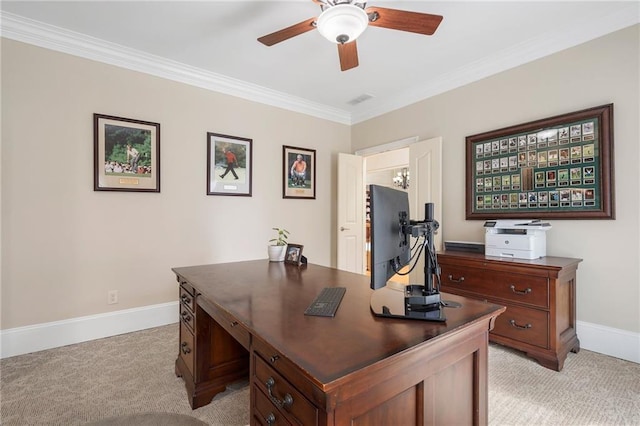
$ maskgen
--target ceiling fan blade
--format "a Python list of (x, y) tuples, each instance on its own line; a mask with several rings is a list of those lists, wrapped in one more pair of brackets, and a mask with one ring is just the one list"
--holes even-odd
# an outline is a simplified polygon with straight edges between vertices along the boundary
[(316, 19), (315, 17), (306, 20), (299, 23), (267, 35), (258, 38), (258, 41), (262, 43), (267, 46), (271, 46), (275, 44), (286, 40), (309, 31), (315, 29), (314, 23)]
[(340, 62), (341, 70), (344, 71), (357, 67), (359, 65), (358, 58), (356, 42), (355, 40), (349, 43), (341, 44), (337, 44)]
[[(442, 16), (430, 14), (400, 10), (378, 7), (370, 7), (365, 10), (370, 17), (369, 25), (374, 26), (410, 32), (426, 35), (431, 35), (435, 32), (443, 18)], [(372, 18), (372, 13), (375, 16)]]

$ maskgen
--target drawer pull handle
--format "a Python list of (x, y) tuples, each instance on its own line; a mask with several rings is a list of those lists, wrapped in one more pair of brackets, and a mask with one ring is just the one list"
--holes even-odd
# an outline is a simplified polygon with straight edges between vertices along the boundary
[(183, 353), (183, 354), (187, 354), (191, 352), (191, 350), (188, 346), (187, 342), (183, 342), (181, 345), (181, 349)]
[(232, 321), (234, 322), (231, 322), (230, 326), (232, 327), (236, 327), (239, 323), (236, 321)]
[(183, 311), (181, 314), (184, 321), (186, 322), (190, 322), (192, 318), (191, 319), (191, 315), (186, 311)]
[(528, 323), (523, 326), (517, 324), (516, 321), (512, 319), (512, 320), (509, 321), (510, 325), (516, 328), (521, 329), (527, 329), (532, 328), (532, 324)]
[(191, 303), (191, 299), (186, 295), (183, 294), (181, 297), (182, 302), (189, 304)]
[(513, 293), (517, 294), (524, 295), (528, 294), (532, 292), (532, 290), (531, 288), (527, 288), (524, 290), (516, 290), (515, 286), (511, 284), (510, 288)]
[(289, 408), (293, 404), (293, 400), (292, 396), (288, 393), (284, 396), (283, 400), (280, 400), (272, 394), (272, 389), (275, 385), (275, 381), (273, 377), (269, 377), (265, 383), (268, 391), (270, 400), (279, 408)]
[(273, 364), (274, 363), (280, 358), (279, 355), (274, 355), (270, 357), (270, 362)]
[(265, 420), (268, 425), (272, 425), (275, 424), (276, 420), (276, 418), (274, 414), (273, 413), (269, 413), (265, 419)]
[(461, 283), (464, 282), (465, 279), (464, 276), (462, 276), (458, 279), (455, 279), (452, 274), (449, 274), (448, 277), (449, 281), (457, 283)]

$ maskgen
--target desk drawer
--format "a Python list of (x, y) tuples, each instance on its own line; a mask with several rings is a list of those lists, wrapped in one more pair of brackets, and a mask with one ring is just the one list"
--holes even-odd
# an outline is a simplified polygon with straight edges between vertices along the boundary
[(494, 328), (491, 333), (543, 348), (549, 348), (548, 338), (549, 334), (549, 328), (548, 313), (544, 311), (509, 305), (504, 313), (497, 317)]
[(212, 318), (221, 326), (236, 340), (246, 349), (249, 350), (251, 340), (249, 331), (229, 314), (219, 309), (214, 309), (211, 313)]
[(281, 375), (267, 364), (260, 356), (254, 356), (254, 373), (253, 382), (257, 392), (255, 393), (263, 392), (268, 399), (274, 410), (278, 409), (284, 414), (291, 418), (291, 423), (298, 423), (304, 425), (313, 425), (317, 423), (318, 411), (316, 407), (312, 404), (292, 385)]
[(194, 291), (187, 283), (183, 283), (180, 287), (180, 293), (179, 298), (181, 302), (191, 310), (191, 312), (195, 312), (195, 296), (188, 290)]
[(254, 338), (252, 342), (253, 347), (252, 348), (254, 352), (267, 362), (269, 366), (278, 371), (279, 374), (283, 376), (291, 383), (296, 383), (295, 378), (300, 376), (300, 373), (295, 364), (284, 357), (276, 350), (265, 342), (258, 338)]
[(181, 322), (184, 323), (193, 333), (194, 327), (194, 325), (195, 321), (193, 312), (188, 309), (186, 305), (181, 303), (180, 306), (180, 312)]
[(446, 292), (450, 289), (464, 291), (482, 297), (487, 297), (542, 308), (549, 308), (549, 287), (547, 278), (518, 274), (464, 267), (444, 265), (441, 268), (442, 290)]
[(181, 321), (180, 330), (180, 335), (179, 356), (184, 362), (192, 376), (194, 376), (194, 350), (195, 352), (194, 336), (185, 323)]
[(276, 425), (287, 425), (291, 424), (287, 421), (285, 416), (273, 405), (269, 399), (257, 386), (252, 389), (252, 394), (253, 402), (252, 407), (254, 407), (254, 419), (258, 424), (271, 426)]

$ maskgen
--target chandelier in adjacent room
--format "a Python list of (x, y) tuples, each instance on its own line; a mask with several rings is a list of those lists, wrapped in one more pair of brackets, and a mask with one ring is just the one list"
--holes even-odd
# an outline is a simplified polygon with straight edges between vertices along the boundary
[(394, 185), (403, 189), (407, 189), (408, 188), (410, 183), (410, 179), (409, 172), (407, 168), (402, 168), (402, 170), (398, 172), (397, 173), (393, 178), (393, 181)]

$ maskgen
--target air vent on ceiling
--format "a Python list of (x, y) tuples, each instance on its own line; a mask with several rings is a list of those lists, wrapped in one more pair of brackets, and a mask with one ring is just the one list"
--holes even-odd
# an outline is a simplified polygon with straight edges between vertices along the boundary
[(373, 98), (373, 95), (367, 94), (363, 94), (347, 102), (349, 104), (353, 106), (354, 106), (370, 99)]

